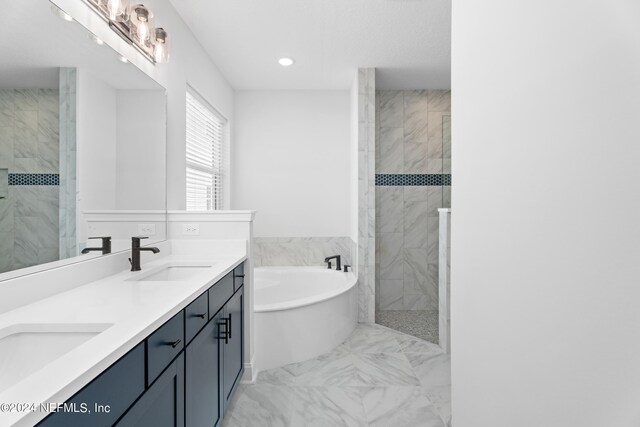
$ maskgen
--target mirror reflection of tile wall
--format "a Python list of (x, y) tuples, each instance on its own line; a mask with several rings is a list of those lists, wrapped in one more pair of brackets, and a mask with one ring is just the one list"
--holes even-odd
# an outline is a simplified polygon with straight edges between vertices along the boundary
[(8, 190), (6, 199), (0, 199), (0, 272), (26, 267), (59, 259), (59, 196), (58, 192), (59, 166), (59, 88), (0, 89), (0, 168), (8, 169), (7, 180)]

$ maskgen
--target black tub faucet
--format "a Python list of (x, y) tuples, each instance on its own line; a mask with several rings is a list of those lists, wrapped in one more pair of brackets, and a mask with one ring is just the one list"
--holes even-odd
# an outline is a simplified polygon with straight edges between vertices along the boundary
[(149, 237), (132, 237), (131, 259), (129, 258), (131, 265), (131, 271), (141, 271), (140, 260), (140, 251), (150, 251), (156, 254), (160, 252), (159, 248), (153, 247), (141, 247), (140, 244), (141, 239), (145, 239)]
[(111, 238), (110, 236), (106, 236), (104, 237), (90, 237), (87, 239), (101, 239), (102, 243), (101, 247), (91, 247), (84, 248), (81, 252), (82, 254), (86, 254), (92, 251), (101, 251), (103, 255), (106, 254), (110, 254), (111, 252)]
[(340, 271), (341, 269), (341, 256), (339, 255), (333, 255), (335, 256), (328, 257), (324, 259), (324, 263), (325, 261), (328, 265), (328, 267), (326, 268), (330, 269), (332, 268), (331, 261), (332, 259), (336, 259), (337, 265), (336, 270)]

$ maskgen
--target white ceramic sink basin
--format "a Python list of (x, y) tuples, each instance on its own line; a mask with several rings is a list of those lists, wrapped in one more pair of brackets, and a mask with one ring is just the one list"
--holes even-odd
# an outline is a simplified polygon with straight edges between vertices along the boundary
[(211, 264), (207, 265), (203, 264), (193, 265), (169, 265), (145, 275), (131, 279), (137, 281), (185, 281), (212, 268)]
[(45, 366), (107, 329), (113, 324), (16, 324), (0, 330), (0, 392), (4, 391)]

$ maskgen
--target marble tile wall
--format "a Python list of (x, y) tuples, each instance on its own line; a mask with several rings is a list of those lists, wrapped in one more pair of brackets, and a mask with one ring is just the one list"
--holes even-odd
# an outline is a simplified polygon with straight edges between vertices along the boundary
[[(57, 174), (59, 170), (59, 91), (55, 89), (1, 89), (0, 94), (0, 168), (7, 169), (8, 173), (34, 173)], [(26, 267), (58, 259), (58, 187), (54, 185), (9, 185), (6, 199), (0, 199), (0, 272)]]
[(253, 258), (255, 267), (268, 266), (326, 266), (324, 259), (329, 256), (340, 255), (342, 264), (352, 265), (355, 258), (355, 245), (351, 237), (256, 237), (253, 241)]
[(450, 272), (451, 247), (450, 243), (451, 229), (451, 209), (440, 209), (439, 212), (439, 276), (439, 308), (438, 312), (439, 318), (439, 344), (445, 353), (450, 354), (451, 350), (450, 345)]
[(358, 70), (357, 82), (358, 88), (358, 316), (359, 322), (370, 323), (375, 322), (375, 296), (376, 228), (376, 198), (375, 183), (376, 161), (376, 109), (375, 68), (364, 68)]
[(60, 163), (60, 175), (59, 198), (60, 202), (59, 215), (59, 252), (60, 260), (78, 255), (76, 243), (76, 149), (76, 97), (77, 75), (76, 68), (61, 68), (59, 77), (60, 81), (59, 117), (60, 139), (59, 159)]
[[(438, 242), (438, 209), (450, 205), (450, 186), (434, 185), (380, 185), (375, 188), (376, 282), (376, 310), (438, 310), (438, 277), (439, 273)], [(450, 119), (450, 92), (441, 90), (413, 90), (409, 91), (385, 90), (376, 92), (377, 137), (376, 142), (376, 174), (451, 174)]]

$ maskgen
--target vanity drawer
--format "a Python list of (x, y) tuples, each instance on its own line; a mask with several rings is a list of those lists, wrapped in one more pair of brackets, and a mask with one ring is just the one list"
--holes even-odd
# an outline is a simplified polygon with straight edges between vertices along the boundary
[(188, 345), (191, 340), (205, 325), (208, 321), (208, 293), (205, 292), (188, 306), (185, 310), (185, 340)]
[(230, 272), (209, 289), (209, 318), (213, 317), (233, 294), (234, 292), (234, 284), (233, 271)]
[[(141, 343), (112, 365), (89, 384), (67, 401), (70, 407), (74, 406), (80, 409), (85, 405), (91, 412), (68, 412), (62, 411), (54, 413), (43, 420), (38, 427), (111, 426), (134, 402), (144, 391), (145, 387), (144, 380), (144, 347)], [(102, 411), (95, 411), (99, 407), (105, 408), (107, 404), (109, 409)]]
[(245, 263), (244, 262), (238, 266), (234, 269), (234, 291), (237, 291), (242, 285), (243, 287), (245, 275), (244, 268)]
[(184, 346), (184, 314), (182, 310), (180, 312), (155, 331), (155, 332), (146, 339), (147, 353), (147, 385), (150, 385), (180, 352)]

